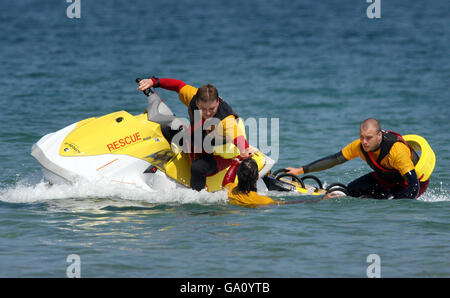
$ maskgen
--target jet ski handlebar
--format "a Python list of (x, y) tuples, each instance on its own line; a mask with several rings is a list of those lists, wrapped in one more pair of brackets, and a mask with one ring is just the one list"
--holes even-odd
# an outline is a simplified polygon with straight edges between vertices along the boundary
[[(153, 88), (149, 88), (143, 91), (143, 92), (147, 97), (149, 94), (153, 94), (155, 92), (151, 89)], [(139, 85), (139, 82), (143, 79), (137, 78), (136, 78), (136, 81)]]

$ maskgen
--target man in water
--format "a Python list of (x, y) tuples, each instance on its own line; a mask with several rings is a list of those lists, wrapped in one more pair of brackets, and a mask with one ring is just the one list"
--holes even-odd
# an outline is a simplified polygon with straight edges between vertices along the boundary
[[(239, 127), (237, 120), (238, 116), (228, 104), (223, 99), (219, 97), (217, 89), (213, 85), (209, 84), (197, 88), (186, 84), (182, 81), (168, 78), (157, 78), (153, 77), (149, 79), (140, 80), (138, 90), (143, 91), (152, 87), (158, 87), (177, 92), (179, 96), (180, 101), (187, 106), (190, 120), (190, 134), (194, 140), (188, 148), (192, 162), (191, 169), (191, 178), (190, 185), (192, 189), (199, 191), (205, 187), (206, 183), (206, 177), (227, 168), (231, 163), (233, 159), (228, 159), (206, 152), (203, 146), (206, 136), (213, 132), (215, 136), (222, 136), (224, 143), (231, 142), (237, 146), (243, 156), (247, 157), (251, 155), (249, 145), (245, 139), (244, 134)], [(208, 131), (203, 128), (208, 127), (207, 123), (215, 123), (215, 125), (210, 124)], [(195, 138), (197, 134), (201, 138)]]
[(299, 168), (287, 167), (288, 172), (295, 175), (326, 170), (337, 165), (360, 156), (374, 171), (359, 178), (351, 182), (347, 187), (350, 196), (357, 197), (369, 197), (377, 199), (396, 199), (403, 198), (416, 199), (426, 191), (429, 181), (419, 182), (415, 169), (415, 164), (418, 160), (418, 156), (403, 139), (401, 136), (393, 132), (383, 131), (379, 122), (376, 119), (370, 118), (364, 121), (360, 126), (360, 138), (352, 142), (337, 153), (318, 160)]

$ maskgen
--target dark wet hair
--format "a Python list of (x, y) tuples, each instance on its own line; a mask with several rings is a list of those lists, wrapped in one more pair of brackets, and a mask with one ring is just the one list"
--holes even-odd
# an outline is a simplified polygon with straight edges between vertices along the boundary
[(239, 166), (237, 171), (238, 181), (238, 190), (241, 192), (247, 193), (251, 191), (257, 191), (256, 186), (256, 182), (258, 178), (259, 173), (258, 172), (258, 167), (256, 162), (253, 159), (249, 158), (242, 161)]
[(201, 86), (198, 90), (196, 95), (196, 99), (197, 101), (206, 102), (218, 101), (219, 99), (218, 92), (215, 86), (214, 86), (210, 84), (208, 84)]

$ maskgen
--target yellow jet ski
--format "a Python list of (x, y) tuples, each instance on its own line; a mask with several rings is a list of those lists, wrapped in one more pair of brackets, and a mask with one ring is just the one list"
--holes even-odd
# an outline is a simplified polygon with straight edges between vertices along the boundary
[[(122, 110), (99, 117), (92, 117), (72, 124), (62, 129), (44, 136), (32, 146), (31, 155), (41, 164), (44, 177), (52, 183), (69, 182), (75, 182), (79, 180), (86, 180), (91, 182), (102, 181), (136, 186), (150, 191), (167, 190), (174, 188), (190, 188), (190, 168), (191, 162), (188, 154), (170, 141), (176, 134), (182, 130), (184, 123), (177, 118), (153, 89), (149, 89), (144, 92), (147, 96), (148, 102), (147, 110), (142, 114), (134, 115)], [(254, 148), (256, 152), (253, 157), (258, 165), (260, 177), (264, 176), (274, 164), (273, 160)], [(207, 191), (214, 192), (222, 189), (222, 181), (228, 167), (212, 176), (208, 176), (206, 182)], [(225, 154), (227, 158), (233, 158), (241, 153), (233, 144), (227, 144), (213, 148), (221, 155)], [(243, 122), (239, 119), (239, 124), (245, 133), (245, 128)]]

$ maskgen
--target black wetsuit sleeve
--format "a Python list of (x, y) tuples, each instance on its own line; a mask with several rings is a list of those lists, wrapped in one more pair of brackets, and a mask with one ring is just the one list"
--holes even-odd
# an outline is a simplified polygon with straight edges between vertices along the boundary
[(394, 196), (394, 199), (399, 199), (403, 198), (416, 199), (420, 189), (420, 183), (417, 177), (415, 170), (413, 169), (414, 170), (408, 172), (403, 176), (407, 179), (408, 183), (408, 188), (398, 193)]
[(342, 151), (339, 151), (338, 153), (331, 155), (315, 161), (307, 165), (303, 166), (304, 173), (315, 172), (322, 171), (343, 163), (347, 161), (347, 159), (343, 156)]

